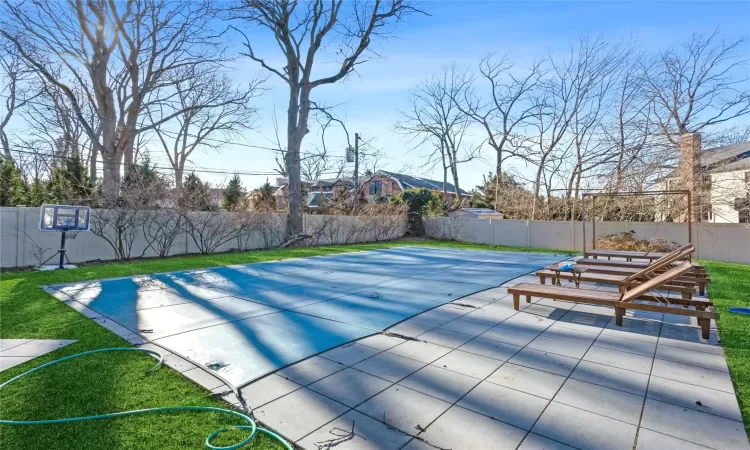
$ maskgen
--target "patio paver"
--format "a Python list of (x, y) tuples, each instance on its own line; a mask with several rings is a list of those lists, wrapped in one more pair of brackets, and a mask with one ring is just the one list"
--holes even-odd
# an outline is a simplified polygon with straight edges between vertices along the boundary
[(328, 448), (339, 450), (398, 450), (412, 438), (408, 435), (389, 427), (382, 423), (360, 413), (352, 410), (308, 435), (297, 444), (308, 449)]
[(698, 385), (709, 388), (727, 392), (734, 393), (733, 385), (730, 376), (727, 372), (713, 370), (695, 366), (678, 363), (671, 361), (655, 359), (652, 375), (691, 384)]
[(634, 394), (644, 396), (646, 392), (649, 379), (649, 375), (628, 370), (586, 361), (581, 361), (570, 376), (573, 379), (584, 381), (594, 384), (620, 390)]
[(651, 399), (646, 399), (641, 427), (709, 447), (719, 449), (745, 449), (750, 448), (743, 423), (665, 403)]
[(645, 374), (650, 374), (653, 358), (648, 357), (631, 353), (623, 352), (601, 347), (592, 346), (583, 358), (583, 360), (634, 371)]
[(459, 350), (454, 350), (432, 363), (432, 365), (483, 380), (504, 363), (499, 360)]
[(353, 407), (363, 402), (369, 398), (391, 386), (390, 382), (351, 368), (347, 368), (318, 381), (308, 386), (308, 388), (333, 399), (348, 406)]
[(481, 383), (457, 403), (457, 405), (523, 429), (529, 430), (547, 405), (548, 400), (485, 381)]
[(526, 434), (525, 430), (507, 424), (457, 406), (453, 406), (444, 414), (437, 419), (427, 430), (422, 437), (428, 442), (442, 448), (474, 450), (504, 449), (511, 450), (516, 448)]
[(596, 385), (573, 379), (568, 379), (555, 397), (554, 401), (634, 425), (638, 425), (643, 405), (644, 397), (601, 386)]
[(616, 450), (632, 450), (637, 427), (623, 422), (559, 403), (552, 402), (544, 412), (532, 430), (533, 432), (582, 450), (597, 450), (601, 449)]
[(703, 450), (709, 448), (703, 446), (679, 439), (650, 430), (642, 428), (639, 432), (636, 450)]
[(529, 433), (524, 440), (518, 450), (576, 450), (574, 448), (533, 433)]
[(735, 394), (703, 387), (652, 376), (649, 383), (647, 397), (686, 408), (719, 416), (738, 421), (742, 421), (742, 417)]
[(302, 386), (277, 374), (272, 374), (246, 387), (239, 390), (245, 400), (249, 408), (254, 409), (264, 405), (281, 397), (302, 388)]
[(355, 342), (350, 344), (344, 345), (333, 349), (323, 353), (320, 356), (326, 359), (345, 365), (351, 365), (370, 357), (380, 352), (381, 351)]
[(319, 356), (314, 356), (276, 372), (280, 376), (288, 379), (304, 386), (315, 382), (331, 374), (344, 369), (346, 366), (336, 362), (325, 359)]
[(400, 385), (405, 386), (409, 388), (432, 396), (451, 403), (456, 402), (481, 381), (478, 379), (437, 367), (432, 365), (428, 365), (399, 382)]
[(299, 439), (347, 411), (349, 408), (344, 405), (306, 388), (305, 387), (253, 411), (260, 422), (271, 424), (274, 429), (290, 440), (295, 441)]
[(391, 353), (387, 352), (383, 352), (365, 360), (353, 366), (354, 368), (395, 383), (406, 377), (416, 371), (425, 366), (425, 363), (420, 362)]
[(451, 351), (451, 348), (425, 342), (411, 341), (407, 341), (407, 342), (388, 350), (388, 352), (428, 364), (438, 359)]
[(518, 353), (512, 358), (508, 362), (545, 371), (563, 376), (568, 376), (573, 370), (578, 363), (577, 359), (551, 353), (525, 348)]
[(551, 373), (509, 363), (506, 363), (486, 379), (490, 382), (548, 399), (552, 399), (565, 381), (565, 377)]
[(451, 406), (451, 404), (433, 397), (399, 385), (394, 385), (356, 408), (357, 410), (390, 426), (394, 427), (411, 435), (419, 434), (420, 429), (424, 429)]

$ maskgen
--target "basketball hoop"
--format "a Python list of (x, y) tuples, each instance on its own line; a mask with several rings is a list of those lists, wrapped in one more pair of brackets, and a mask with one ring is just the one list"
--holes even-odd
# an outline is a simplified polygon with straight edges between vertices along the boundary
[[(90, 208), (85, 206), (59, 205), (43, 204), (40, 209), (40, 215), (39, 230), (44, 232), (49, 231), (57, 231), (61, 232), (61, 240), (60, 249), (43, 263), (38, 267), (41, 269), (62, 269), (66, 268), (65, 260), (67, 263), (68, 267), (73, 267), (66, 255), (65, 243), (67, 231), (89, 231)], [(57, 267), (44, 265), (59, 254), (59, 264)]]

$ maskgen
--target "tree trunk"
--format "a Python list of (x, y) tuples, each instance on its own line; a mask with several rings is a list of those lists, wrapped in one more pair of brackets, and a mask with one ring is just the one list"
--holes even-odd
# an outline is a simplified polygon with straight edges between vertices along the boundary
[(98, 153), (96, 149), (92, 146), (90, 153), (89, 162), (89, 175), (92, 181), (95, 181), (97, 178), (97, 161)]
[(443, 200), (445, 203), (448, 199), (447, 192), (447, 177), (448, 167), (444, 165), (443, 166)]
[(120, 182), (120, 161), (116, 158), (112, 159), (103, 155), (103, 184), (102, 186), (105, 197), (107, 201), (113, 201), (119, 196)]
[(182, 189), (183, 185), (184, 169), (184, 163), (178, 163), (176, 167), (174, 168), (175, 176), (175, 186), (177, 190), (178, 190)]
[(303, 138), (308, 132), (307, 125), (310, 107), (309, 95), (311, 88), (307, 85), (299, 85), (295, 83), (290, 83), (290, 96), (288, 112), (287, 133), (287, 152), (285, 156), (286, 168), (289, 179), (288, 185), (289, 193), (289, 200), (287, 230), (288, 238), (303, 234), (303, 207), (301, 174), (300, 151)]
[(14, 162), (14, 159), (10, 151), (10, 148), (9, 141), (5, 132), (1, 130), (0, 131), (0, 141), (2, 144), (4, 156), (7, 159), (12, 162)]
[(295, 139), (289, 139), (287, 153), (285, 157), (286, 161), (286, 167), (289, 177), (288, 187), (289, 195), (288, 216), (287, 231), (289, 237), (297, 236), (303, 234), (303, 213), (302, 196), (301, 173), (301, 166), (299, 157), (301, 142)]
[(453, 178), (454, 182), (454, 186), (456, 198), (455, 199), (454, 204), (457, 205), (461, 203), (461, 198), (459, 188), (459, 181), (457, 168), (457, 164), (455, 162), (451, 167), (451, 171)]

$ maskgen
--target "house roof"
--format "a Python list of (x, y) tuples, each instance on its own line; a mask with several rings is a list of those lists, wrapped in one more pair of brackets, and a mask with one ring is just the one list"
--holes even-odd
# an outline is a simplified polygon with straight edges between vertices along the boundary
[(316, 186), (324, 187), (328, 187), (333, 186), (337, 184), (349, 185), (353, 185), (353, 182), (351, 180), (343, 178), (333, 178), (329, 179), (320, 179), (312, 182), (311, 187)]
[[(423, 188), (434, 191), (443, 191), (443, 182), (441, 181), (433, 180), (402, 174), (380, 170), (373, 175), (383, 175), (397, 180), (404, 189), (419, 188)], [(446, 191), (449, 193), (455, 194), (456, 190), (455, 186), (449, 183), (446, 183)], [(463, 196), (470, 196), (470, 193), (460, 188), (459, 193)]]
[(701, 168), (708, 173), (714, 173), (727, 172), (741, 170), (750, 170), (750, 141), (743, 143), (708, 149), (701, 152)]
[(316, 208), (320, 207), (321, 203), (321, 197), (324, 197), (329, 200), (333, 198), (333, 193), (312, 192), (314, 193), (308, 193), (306, 200), (306, 206), (309, 208)]
[(476, 215), (499, 215), (503, 214), (492, 209), (486, 208), (462, 208), (456, 211), (461, 212), (465, 212)]

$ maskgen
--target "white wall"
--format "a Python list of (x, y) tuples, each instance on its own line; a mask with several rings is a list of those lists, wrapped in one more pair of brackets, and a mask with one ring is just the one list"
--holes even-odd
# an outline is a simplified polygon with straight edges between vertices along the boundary
[[(582, 222), (474, 219), (450, 218), (443, 217), (424, 220), (429, 237), (499, 245), (584, 251)], [(692, 225), (692, 241), (696, 248), (696, 256), (699, 258), (746, 264), (750, 264), (750, 224), (697, 223)], [(638, 239), (648, 239), (654, 237), (661, 237), (671, 242), (688, 243), (688, 224), (679, 223), (603, 222), (596, 222), (596, 236), (600, 237), (604, 235), (634, 230)], [(591, 222), (586, 222), (586, 249), (591, 249), (592, 229)]]
[[(38, 249), (45, 249), (43, 259), (47, 259), (59, 249), (61, 233), (57, 232), (42, 232), (38, 230), (39, 208), (13, 207), (0, 207), (0, 267), (7, 268), (39, 265)], [(396, 217), (361, 217), (305, 215), (303, 220), (306, 233), (317, 235), (311, 245), (361, 242), (391, 239), (403, 236), (406, 228), (405, 219)], [(218, 247), (215, 252), (224, 252), (239, 248), (248, 249), (255, 249), (278, 245), (282, 242), (286, 225), (286, 214), (270, 214), (264, 222), (267, 226), (261, 231), (256, 227), (244, 237), (241, 243), (236, 238)], [(102, 238), (90, 231), (69, 234), (66, 245), (67, 255), (72, 263), (77, 263), (95, 260), (115, 260), (115, 253), (109, 244)], [(198, 253), (199, 250), (189, 233), (180, 233), (170, 250), (169, 255)], [(132, 256), (154, 257), (158, 255), (152, 248), (148, 248), (148, 241), (140, 231), (135, 237)], [(53, 258), (50, 264), (58, 262), (58, 258)], [(229, 217), (236, 213), (221, 213)]]

